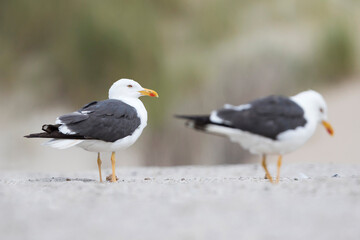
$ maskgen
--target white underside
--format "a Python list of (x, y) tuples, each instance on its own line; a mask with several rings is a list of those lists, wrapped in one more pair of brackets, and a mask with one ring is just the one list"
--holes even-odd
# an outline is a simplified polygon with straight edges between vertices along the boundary
[(106, 142), (99, 140), (80, 140), (58, 139), (53, 139), (43, 144), (58, 149), (64, 149), (76, 146), (88, 151), (93, 152), (112, 152), (127, 148), (133, 144), (137, 140), (141, 134), (144, 127), (138, 127), (132, 135), (116, 141), (114, 142)]
[(239, 144), (245, 149), (249, 151), (254, 154), (264, 155), (263, 154), (269, 155), (272, 154), (282, 155), (293, 151), (302, 146), (313, 134), (316, 128), (316, 125), (307, 124), (303, 127), (299, 127), (293, 130), (288, 130), (278, 135), (278, 140), (275, 140), (240, 130), (216, 125), (209, 125), (205, 128), (207, 132), (227, 136), (230, 140)]

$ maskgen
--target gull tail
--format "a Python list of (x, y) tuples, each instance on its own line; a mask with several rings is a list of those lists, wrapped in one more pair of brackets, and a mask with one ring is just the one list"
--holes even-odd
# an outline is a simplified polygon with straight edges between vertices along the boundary
[(24, 137), (29, 138), (64, 138), (67, 136), (59, 132), (59, 128), (60, 124), (53, 125), (49, 124), (46, 124), (42, 126), (42, 130), (45, 131), (40, 133), (35, 133), (24, 136)]
[(203, 131), (205, 131), (208, 124), (211, 124), (210, 117), (209, 115), (175, 115), (176, 118), (184, 119), (189, 120), (185, 123), (188, 127)]
[(46, 124), (42, 126), (42, 130), (45, 131), (40, 133), (35, 133), (24, 136), (24, 137), (29, 138), (45, 138), (64, 139), (85, 139), (85, 137), (80, 135), (72, 134), (65, 134), (59, 131), (59, 126), (60, 128), (61, 124), (52, 125), (50, 124)]
[[(175, 115), (176, 118), (185, 119), (188, 121), (185, 124), (186, 126), (202, 132), (223, 137), (232, 134), (232, 129), (227, 126), (213, 122), (210, 119), (210, 115)], [(231, 130), (230, 132), (228, 131)]]
[(48, 146), (59, 149), (64, 149), (72, 147), (80, 143), (85, 139), (83, 136), (75, 135), (64, 134), (59, 131), (60, 124), (52, 125), (51, 124), (47, 124), (42, 126), (42, 130), (45, 131), (40, 133), (35, 133), (24, 136), (24, 137), (29, 138), (50, 138), (50, 141), (43, 143), (42, 145)]

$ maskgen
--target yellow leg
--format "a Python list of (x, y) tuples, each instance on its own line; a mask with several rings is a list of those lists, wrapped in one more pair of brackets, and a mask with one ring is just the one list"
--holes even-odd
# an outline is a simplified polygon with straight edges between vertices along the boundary
[(112, 173), (111, 182), (116, 182), (117, 180), (116, 181), (115, 168), (115, 152), (112, 152), (111, 158), (112, 168)]
[(101, 168), (102, 162), (100, 158), (100, 152), (98, 152), (98, 156), (97, 161), (99, 172), (100, 182), (102, 182), (102, 175)]
[(262, 161), (262, 165), (265, 171), (267, 178), (272, 183), (274, 183), (272, 178), (267, 168), (266, 161), (266, 155), (263, 155)]
[(282, 163), (282, 157), (280, 154), (278, 159), (277, 166), (277, 170), (276, 183), (280, 182), (279, 181), (280, 174), (280, 170)]

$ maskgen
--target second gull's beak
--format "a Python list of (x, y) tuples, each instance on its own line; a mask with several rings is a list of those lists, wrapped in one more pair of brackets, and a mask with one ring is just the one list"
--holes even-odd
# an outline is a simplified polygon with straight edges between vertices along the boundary
[(335, 135), (334, 134), (334, 131), (331, 125), (331, 124), (326, 121), (322, 121), (322, 124), (326, 129), (331, 136)]

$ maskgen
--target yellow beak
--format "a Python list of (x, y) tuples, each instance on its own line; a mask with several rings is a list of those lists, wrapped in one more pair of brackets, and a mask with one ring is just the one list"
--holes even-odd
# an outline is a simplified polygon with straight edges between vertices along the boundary
[(139, 91), (142, 95), (143, 96), (159, 97), (158, 93), (156, 91), (148, 89), (143, 89), (145, 90)]
[(334, 135), (334, 131), (331, 125), (331, 124), (326, 121), (322, 121), (323, 126), (325, 127), (328, 133), (332, 136)]

